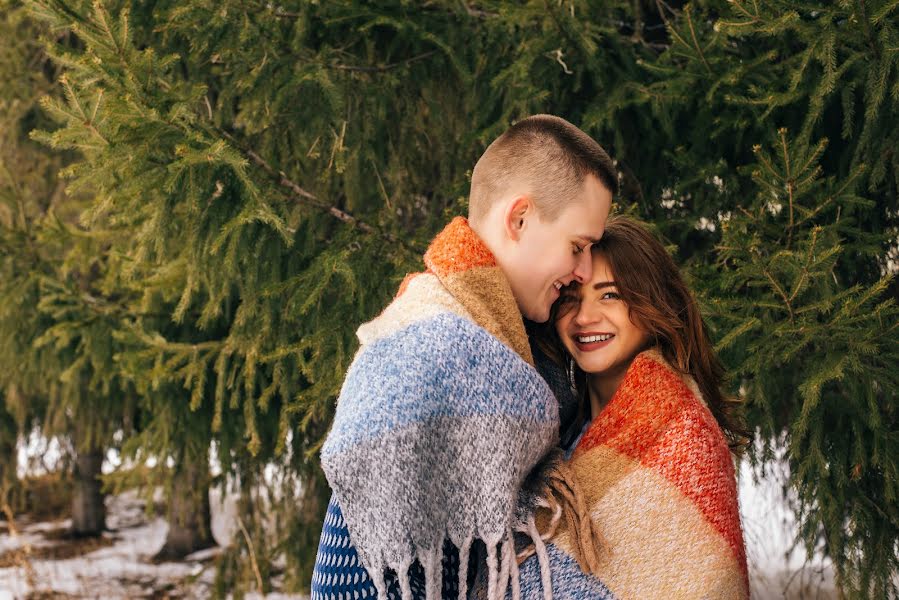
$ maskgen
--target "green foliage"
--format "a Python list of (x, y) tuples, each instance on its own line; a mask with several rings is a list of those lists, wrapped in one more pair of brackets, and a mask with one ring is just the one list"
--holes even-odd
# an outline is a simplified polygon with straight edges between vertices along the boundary
[[(51, 121), (37, 109), (38, 94), (56, 91), (53, 66), (34, 41), (39, 30), (19, 6), (5, 13), (4, 35), (27, 40), (19, 46), (7, 48), (0, 67), (4, 81), (13, 82), (9, 88), (4, 87), (0, 176), (2, 262), (0, 266), (0, 362), (0, 389), (5, 389), (8, 408), (16, 417), (20, 431), (41, 423), (49, 436), (73, 430), (72, 423), (80, 423), (74, 451), (105, 446), (115, 430), (122, 428), (120, 418), (129, 411), (126, 390), (112, 361), (115, 350), (109, 339), (118, 317), (98, 292), (108, 271), (102, 249), (107, 242), (103, 232), (82, 230), (75, 222), (87, 199), (76, 194), (64, 199), (57, 174), (76, 156), (49, 151), (27, 140), (28, 127), (49, 125)], [(44, 69), (29, 72), (26, 64)], [(21, 72), (28, 73), (22, 86)]]
[[(897, 549), (897, 282), (897, 218), (899, 71), (899, 5), (891, 0), (634, 2), (356, 2), (166, 1), (162, 2), (2, 0), (7, 10), (0, 42), (0, 276), (0, 389), (14, 390), (33, 418), (71, 410), (107, 417), (102, 439), (121, 429), (124, 453), (132, 459), (182, 457), (212, 444), (225, 480), (241, 481), (246, 527), (222, 561), (218, 589), (250, 590), (278, 556), (286, 558), (291, 586), (308, 582), (327, 492), (315, 458), (356, 343), (353, 331), (385, 306), (405, 272), (421, 269), (420, 252), (451, 216), (464, 212), (470, 169), (486, 145), (516, 119), (539, 111), (563, 115), (602, 142), (616, 158), (622, 181), (621, 204), (650, 222), (672, 243), (702, 298), (716, 340), (761, 439), (787, 439), (804, 543), (833, 557), (846, 596), (896, 597)], [(273, 486), (261, 475), (273, 463), (285, 476)], [(274, 539), (265, 536), (269, 508), (277, 522)], [(170, 471), (160, 466), (150, 477), (164, 486)]]
[[(723, 223), (717, 258), (721, 277), (715, 281), (715, 316), (732, 332), (718, 343), (750, 403), (751, 415), (764, 439), (773, 439), (786, 429), (790, 434), (790, 463), (793, 483), (799, 491), (798, 514), (810, 554), (823, 538), (826, 551), (834, 557), (839, 580), (844, 589), (883, 598), (895, 593), (894, 584), (877, 574), (895, 570), (895, 554), (887, 551), (899, 536), (897, 504), (897, 466), (891, 458), (899, 453), (894, 395), (899, 386), (899, 308), (885, 293), (892, 277), (886, 276), (870, 285), (840, 280), (838, 265), (843, 257), (855, 253), (878, 256), (852, 216), (855, 208), (872, 204), (853, 193), (863, 169), (857, 168), (843, 179), (821, 177), (818, 162), (827, 144), (789, 143), (786, 130), (781, 130), (771, 151), (756, 146), (756, 161), (744, 170), (751, 174), (757, 195)], [(790, 390), (785, 403), (783, 390)]]

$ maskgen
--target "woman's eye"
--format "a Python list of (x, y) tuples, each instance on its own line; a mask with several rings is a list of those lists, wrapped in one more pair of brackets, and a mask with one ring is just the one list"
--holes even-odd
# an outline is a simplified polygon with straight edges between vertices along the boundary
[(605, 300), (607, 299), (612, 300), (616, 300), (620, 299), (620, 295), (618, 293), (614, 292), (607, 292), (602, 295), (601, 299)]
[(575, 254), (579, 254), (583, 252), (585, 247), (581, 246), (576, 245), (578, 244), (573, 244), (573, 253)]

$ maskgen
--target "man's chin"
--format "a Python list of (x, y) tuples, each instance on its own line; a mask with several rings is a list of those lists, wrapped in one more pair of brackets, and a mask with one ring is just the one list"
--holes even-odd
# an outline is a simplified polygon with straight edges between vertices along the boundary
[(532, 322), (541, 324), (545, 323), (549, 320), (550, 314), (550, 309), (546, 307), (546, 309), (531, 311), (534, 314), (525, 314), (524, 317)]
[(526, 305), (518, 298), (515, 299), (518, 306), (519, 311), (524, 319), (536, 323), (546, 323), (549, 319), (551, 309), (551, 305), (546, 307), (540, 306)]

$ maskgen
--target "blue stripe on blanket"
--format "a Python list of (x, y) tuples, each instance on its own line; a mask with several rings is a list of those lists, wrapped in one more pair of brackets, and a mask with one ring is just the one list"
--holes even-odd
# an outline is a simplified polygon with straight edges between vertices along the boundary
[[(357, 600), (374, 599), (377, 595), (373, 582), (362, 565), (356, 550), (352, 545), (347, 527), (336, 499), (332, 496), (327, 512), (319, 544), (311, 585), (311, 600)], [(458, 580), (459, 560), (458, 551), (449, 543), (444, 546), (442, 598), (455, 600), (458, 595)], [(413, 599), (425, 599), (425, 583), (424, 572), (419, 562), (414, 562), (410, 569), (409, 576)], [(400, 600), (401, 596), (396, 576), (390, 572), (386, 579), (388, 586), (388, 600)]]
[[(584, 573), (573, 558), (553, 544), (547, 544), (546, 548), (549, 556), (553, 600), (615, 600), (615, 595), (596, 577)], [(531, 555), (520, 567), (521, 600), (544, 600), (539, 562), (537, 555)], [(480, 583), (483, 589), (487, 586), (482, 577)], [(511, 589), (505, 596), (507, 600), (511, 599)]]
[[(335, 422), (322, 451), (323, 455), (338, 453), (348, 447), (398, 429), (410, 424), (427, 422), (437, 417), (460, 417), (478, 415), (506, 415), (534, 423), (558, 422), (558, 405), (550, 389), (535, 369), (511, 349), (478, 325), (458, 315), (445, 313), (412, 324), (397, 332), (371, 343), (360, 352), (349, 369), (339, 400)], [(467, 399), (459, 403), (453, 399)]]

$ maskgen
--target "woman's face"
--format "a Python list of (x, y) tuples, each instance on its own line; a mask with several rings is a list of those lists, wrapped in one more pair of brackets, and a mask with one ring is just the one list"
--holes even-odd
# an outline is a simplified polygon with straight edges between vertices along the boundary
[(573, 283), (564, 289), (560, 298), (558, 314), (555, 326), (562, 343), (581, 369), (586, 373), (602, 377), (622, 375), (639, 352), (645, 348), (649, 337), (646, 332), (630, 320), (627, 305), (620, 299), (611, 268), (606, 258), (598, 254), (593, 254), (593, 278), (585, 284)]

